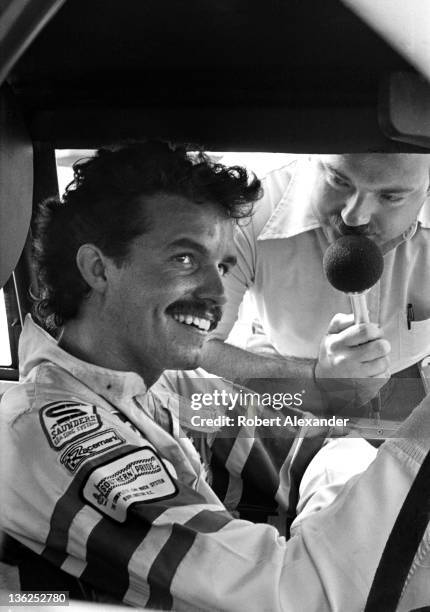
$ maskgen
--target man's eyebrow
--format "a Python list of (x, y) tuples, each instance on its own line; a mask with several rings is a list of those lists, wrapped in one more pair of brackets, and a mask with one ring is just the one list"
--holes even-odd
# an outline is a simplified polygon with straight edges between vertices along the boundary
[(414, 188), (410, 188), (401, 186), (392, 186), (388, 187), (384, 187), (379, 190), (381, 193), (412, 193), (414, 190)]
[(334, 173), (335, 173), (341, 177), (341, 178), (347, 180), (345, 181), (349, 181), (350, 180), (348, 176), (344, 174), (329, 163), (325, 162), (327, 163), (324, 164), (327, 169)]
[[(169, 248), (179, 248), (190, 249), (195, 251), (203, 255), (208, 255), (209, 252), (207, 248), (197, 241), (190, 238), (184, 238), (180, 238), (173, 241), (169, 244)], [(234, 254), (226, 256), (222, 261), (233, 266), (237, 263), (237, 258)]]
[[(414, 191), (414, 187), (405, 187), (402, 185), (392, 185), (394, 186), (389, 186), (378, 189), (379, 193), (403, 193), (401, 194), (411, 193)], [(325, 167), (332, 172), (338, 175), (343, 179), (347, 181), (350, 181), (349, 177), (341, 172), (341, 171), (337, 169), (328, 162), (323, 162)]]
[(205, 255), (208, 253), (208, 250), (199, 242), (189, 238), (180, 238), (173, 241), (169, 244), (169, 248), (180, 248), (191, 249)]
[(228, 264), (233, 267), (234, 266), (237, 264), (237, 257), (234, 255), (229, 255), (223, 259), (223, 262)]

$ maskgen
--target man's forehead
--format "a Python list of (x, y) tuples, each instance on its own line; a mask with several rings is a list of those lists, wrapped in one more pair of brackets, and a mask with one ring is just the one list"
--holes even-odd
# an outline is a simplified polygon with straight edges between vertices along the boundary
[(227, 214), (225, 209), (221, 205), (208, 202), (195, 202), (181, 196), (159, 194), (142, 199), (142, 208), (145, 219), (145, 230), (142, 235), (145, 243), (163, 249), (172, 249), (176, 248), (191, 249), (207, 254), (210, 252), (222, 250), (227, 257), (234, 253), (234, 244), (233, 235), (234, 221)]
[(428, 177), (430, 170), (430, 154), (386, 153), (358, 153), (356, 154), (342, 154), (320, 155), (320, 161), (325, 165), (346, 174), (359, 175), (366, 175), (376, 180), (396, 182), (397, 179), (414, 181), (422, 177)]
[(415, 166), (430, 167), (430, 154), (424, 153), (395, 153), (370, 152), (366, 153), (349, 153), (318, 155), (323, 162), (327, 163), (343, 165), (375, 165), (398, 166)]

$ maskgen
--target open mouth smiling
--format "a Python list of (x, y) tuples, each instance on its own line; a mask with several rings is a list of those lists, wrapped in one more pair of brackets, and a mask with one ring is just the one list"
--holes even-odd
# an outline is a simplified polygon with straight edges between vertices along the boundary
[(217, 323), (203, 317), (199, 317), (188, 314), (189, 315), (179, 314), (172, 314), (173, 318), (180, 323), (192, 326), (203, 332), (207, 332), (211, 331), (216, 327)]
[(184, 325), (189, 326), (205, 334), (211, 332), (216, 328), (221, 317), (221, 309), (217, 306), (211, 306), (209, 309), (206, 304), (202, 309), (202, 305), (192, 303), (175, 304), (169, 307), (166, 312), (177, 322)]

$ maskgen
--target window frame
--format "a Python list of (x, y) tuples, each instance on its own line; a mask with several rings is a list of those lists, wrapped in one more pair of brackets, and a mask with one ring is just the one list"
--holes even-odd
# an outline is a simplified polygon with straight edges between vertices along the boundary
[(17, 381), (19, 378), (18, 355), (18, 342), (22, 327), (21, 315), (17, 295), (15, 277), (14, 272), (6, 283), (3, 288), (7, 321), (7, 325), (11, 358), (11, 366), (4, 366), (0, 365), (0, 380), (7, 381)]

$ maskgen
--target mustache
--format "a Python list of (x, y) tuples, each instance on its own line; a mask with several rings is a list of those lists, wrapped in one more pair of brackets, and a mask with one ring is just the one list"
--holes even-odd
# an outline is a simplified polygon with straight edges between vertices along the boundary
[(209, 318), (213, 323), (218, 324), (222, 317), (223, 312), (221, 307), (213, 302), (212, 300), (195, 299), (179, 300), (170, 305), (167, 309), (167, 312), (171, 314), (175, 313), (178, 314), (192, 314), (197, 317), (205, 318)]
[(349, 226), (345, 224), (342, 218), (339, 214), (334, 214), (329, 216), (330, 225), (335, 229), (342, 235), (363, 235), (365, 236), (371, 233), (370, 230), (370, 225), (368, 224), (357, 226)]

